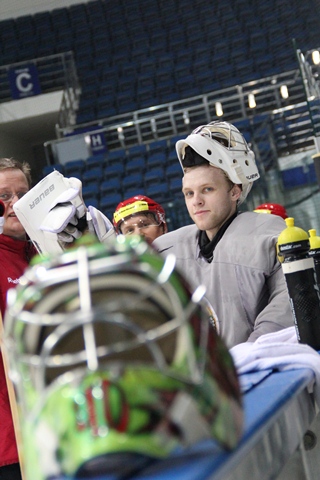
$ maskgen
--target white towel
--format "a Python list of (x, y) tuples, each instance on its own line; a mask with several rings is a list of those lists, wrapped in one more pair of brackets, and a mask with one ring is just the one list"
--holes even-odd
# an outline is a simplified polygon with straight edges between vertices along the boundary
[(320, 356), (318, 352), (308, 345), (299, 343), (296, 335), (295, 326), (279, 331), (263, 335), (254, 342), (250, 342), (242, 343), (231, 348), (230, 352), (232, 356), (237, 370), (239, 374), (271, 369), (275, 369), (280, 371), (307, 368), (311, 369), (314, 374), (314, 379), (309, 385), (309, 391), (314, 393), (316, 403), (320, 408)]

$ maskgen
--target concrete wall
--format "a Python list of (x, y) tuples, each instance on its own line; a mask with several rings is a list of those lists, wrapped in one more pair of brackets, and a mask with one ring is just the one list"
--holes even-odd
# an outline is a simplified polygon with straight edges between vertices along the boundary
[(0, 16), (0, 20), (11, 18), (17, 18), (17, 17), (43, 11), (49, 11), (54, 9), (68, 6), (81, 3), (87, 3), (88, 0), (78, 1), (80, 0), (13, 0), (1, 0)]

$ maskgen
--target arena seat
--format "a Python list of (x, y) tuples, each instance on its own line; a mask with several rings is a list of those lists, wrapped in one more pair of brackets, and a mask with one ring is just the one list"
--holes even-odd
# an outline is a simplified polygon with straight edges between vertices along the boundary
[(116, 177), (112, 177), (114, 178), (109, 178), (102, 181), (99, 185), (99, 193), (100, 197), (102, 197), (108, 194), (113, 193), (120, 193), (122, 192), (121, 179)]
[(146, 157), (139, 156), (141, 157), (136, 157), (127, 161), (125, 167), (125, 171), (126, 175), (129, 175), (138, 172), (144, 173), (147, 167), (147, 162), (145, 158)]
[(122, 187), (123, 191), (129, 190), (131, 188), (135, 187), (139, 189), (139, 188), (144, 186), (144, 179), (143, 174), (138, 172), (139, 173), (134, 173), (130, 174), (123, 178), (122, 183)]
[(146, 195), (151, 198), (160, 203), (170, 199), (170, 193), (168, 185), (166, 181), (162, 181), (161, 183), (149, 185), (146, 188)]
[(113, 212), (120, 201), (122, 201), (122, 195), (119, 193), (113, 193), (111, 194), (105, 195), (100, 198), (99, 207), (99, 208), (104, 214), (108, 216), (109, 220), (111, 218), (109, 212)]

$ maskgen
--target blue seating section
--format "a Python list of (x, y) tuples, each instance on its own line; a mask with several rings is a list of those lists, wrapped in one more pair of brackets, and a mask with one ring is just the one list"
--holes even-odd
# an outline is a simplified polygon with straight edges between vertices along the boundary
[[(170, 201), (181, 196), (181, 188), (182, 170), (173, 147), (171, 138), (146, 144), (140, 145), (131, 148), (111, 151), (103, 155), (92, 156), (86, 159), (77, 159), (63, 164), (57, 164), (44, 167), (42, 173), (44, 177), (55, 168), (68, 177), (75, 176), (81, 180), (83, 185), (82, 195), (87, 205), (92, 205), (102, 210), (110, 219), (118, 203), (122, 200), (138, 194), (145, 194), (160, 202)], [(173, 162), (172, 149), (175, 157)]]
[(284, 188), (291, 188), (305, 186), (317, 183), (315, 167), (312, 163), (304, 166), (300, 166), (292, 168), (286, 169), (281, 172), (282, 182)]
[[(77, 121), (78, 124), (162, 103), (185, 98), (297, 68), (297, 63), (291, 39), (296, 39), (297, 48), (306, 51), (320, 44), (320, 16), (315, 14), (314, 0), (271, 0), (264, 2), (253, 0), (249, 3), (235, 0), (225, 3), (202, 0), (193, 3), (188, 0), (169, 0), (165, 2), (158, 0), (136, 0), (132, 2), (107, 2), (103, 0), (93, 0), (86, 3), (1, 21), (0, 26), (0, 53), (3, 65), (68, 51), (74, 52), (82, 92)], [(51, 77), (54, 83), (54, 70)]]
[[(80, 159), (68, 162), (64, 165), (59, 164), (43, 167), (43, 176), (48, 174), (53, 168), (57, 169), (67, 176), (75, 176), (81, 179), (83, 186), (83, 196), (87, 204), (93, 204), (109, 215), (119, 201), (137, 194), (145, 194), (160, 202), (176, 201), (182, 198), (182, 170), (175, 149), (175, 143), (186, 136), (180, 135), (124, 149), (114, 150), (102, 155), (91, 156), (87, 159)], [(270, 141), (271, 137), (282, 145), (285, 152), (290, 142), (290, 128), (295, 129), (300, 120), (304, 121), (307, 110), (307, 106), (291, 109), (284, 119), (282, 115), (279, 119), (275, 114), (261, 114), (248, 119), (239, 120), (233, 123), (244, 135), (254, 152), (259, 169), (262, 172), (274, 167), (278, 158), (278, 152)], [(296, 171), (284, 171), (283, 176), (283, 183), (285, 188), (293, 186), (295, 181), (305, 183), (306, 175), (302, 181)], [(307, 178), (309, 182), (312, 175)]]
[[(320, 46), (320, 16), (315, 14), (314, 0), (268, 0), (268, 2), (235, 0), (226, 3), (201, 0), (192, 3), (188, 0), (141, 0), (110, 2), (103, 0), (93, 0), (77, 5), (0, 21), (0, 53), (3, 65), (30, 60), (73, 50), (82, 93), (76, 122), (80, 124), (163, 103), (179, 100), (299, 68), (292, 43), (294, 37), (301, 52)], [(163, 203), (172, 201), (179, 202), (181, 197), (181, 170), (174, 147), (180, 136), (169, 139), (156, 140), (147, 145), (138, 145), (101, 155), (66, 163), (47, 166), (42, 171), (45, 176), (55, 168), (68, 176), (74, 176), (82, 180), (84, 201), (104, 211), (109, 217), (120, 200), (139, 193), (144, 193)], [(306, 137), (300, 121), (307, 113), (296, 107), (291, 111), (256, 117), (235, 122), (255, 152), (261, 171), (266, 171), (274, 165), (279, 154), (290, 151), (293, 136), (301, 139), (302, 149)], [(289, 188), (306, 182), (305, 172), (285, 170), (283, 174), (283, 185)], [(50, 72), (50, 85), (55, 86), (55, 69)], [(269, 139), (273, 137), (278, 149), (274, 152)]]

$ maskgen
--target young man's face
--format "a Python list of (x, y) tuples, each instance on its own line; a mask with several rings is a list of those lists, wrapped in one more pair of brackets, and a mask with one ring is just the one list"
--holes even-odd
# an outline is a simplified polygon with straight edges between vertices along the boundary
[(15, 195), (8, 202), (4, 202), (5, 207), (4, 218), (5, 222), (4, 223), (3, 234), (21, 240), (26, 238), (25, 230), (16, 216), (12, 206), (18, 201), (17, 193), (26, 193), (29, 189), (27, 178), (21, 170), (17, 169), (10, 169), (0, 170), (0, 194), (6, 194)]
[(187, 169), (183, 178), (183, 189), (182, 189), (189, 214), (199, 229), (206, 231), (210, 241), (227, 219), (235, 213), (237, 202), (241, 194), (241, 187), (230, 183), (221, 169), (207, 165), (203, 165)]
[(148, 243), (152, 243), (154, 240), (167, 231), (165, 224), (158, 224), (153, 214), (135, 214), (130, 217), (126, 218), (120, 225), (120, 230), (122, 234), (126, 235), (141, 235)]

